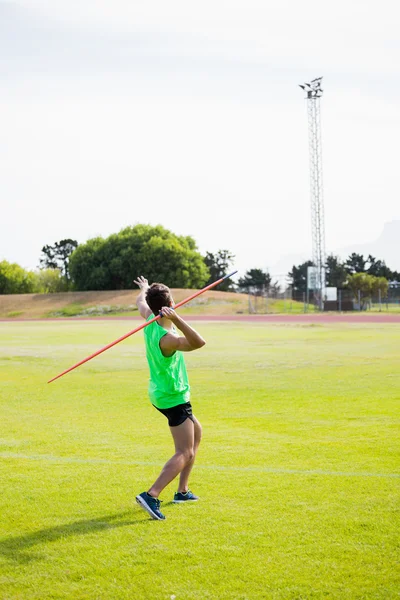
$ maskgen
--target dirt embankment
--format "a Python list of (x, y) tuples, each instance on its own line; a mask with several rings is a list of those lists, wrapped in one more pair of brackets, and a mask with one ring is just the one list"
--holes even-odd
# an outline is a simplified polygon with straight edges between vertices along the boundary
[[(138, 290), (116, 290), (112, 291), (105, 291), (73, 292), (49, 294), (34, 294), (0, 295), (0, 318), (46, 318), (78, 316), (137, 315), (136, 302)], [(248, 300), (247, 295), (230, 292), (220, 292), (212, 290), (195, 299), (180, 310), (184, 314), (234, 315), (248, 312)], [(175, 302), (179, 302), (192, 294), (197, 290), (179, 289), (172, 290)]]

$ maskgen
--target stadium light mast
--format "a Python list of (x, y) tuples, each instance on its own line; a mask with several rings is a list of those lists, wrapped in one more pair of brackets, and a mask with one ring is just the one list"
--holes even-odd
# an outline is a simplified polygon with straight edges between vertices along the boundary
[(315, 269), (315, 277), (313, 285), (314, 292), (320, 309), (323, 309), (323, 298), (325, 287), (325, 262), (326, 258), (325, 245), (325, 232), (324, 211), (322, 165), (321, 133), (320, 116), (320, 99), (323, 93), (321, 86), (322, 76), (300, 86), (306, 93), (306, 97), (308, 108), (309, 146), (310, 177), (311, 210), (312, 232), (312, 259)]

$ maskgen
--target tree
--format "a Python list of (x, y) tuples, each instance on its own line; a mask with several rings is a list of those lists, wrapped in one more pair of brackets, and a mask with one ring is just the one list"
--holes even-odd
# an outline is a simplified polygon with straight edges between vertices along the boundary
[(307, 270), (309, 266), (313, 266), (313, 261), (309, 260), (297, 266), (293, 266), (291, 271), (288, 274), (290, 284), (295, 292), (307, 292)]
[(367, 259), (364, 259), (363, 255), (355, 253), (352, 253), (348, 258), (345, 263), (346, 270), (349, 274), (358, 273), (362, 273), (366, 272)]
[(10, 263), (4, 260), (0, 262), (0, 294), (15, 294), (32, 293), (36, 291), (35, 286), (35, 276), (33, 272), (27, 271), (19, 265), (15, 263)]
[(260, 269), (251, 269), (246, 272), (244, 277), (239, 279), (238, 285), (239, 289), (245, 292), (257, 295), (261, 295), (267, 293), (271, 285), (271, 277), (268, 272), (264, 272)]
[(363, 255), (352, 253), (345, 262), (346, 269), (349, 274), (360, 273), (365, 273), (377, 277), (382, 277), (390, 281), (395, 281), (399, 275), (396, 271), (392, 271), (386, 264), (385, 261), (376, 258), (370, 254), (365, 259)]
[(390, 279), (391, 282), (395, 282), (399, 283), (400, 281), (400, 272), (394, 271), (392, 271)]
[(78, 241), (70, 239), (65, 239), (54, 243), (54, 246), (48, 245), (44, 246), (41, 251), (44, 256), (40, 260), (40, 264), (42, 268), (59, 269), (64, 277), (67, 284), (70, 282), (69, 269), (69, 259), (74, 250), (78, 247)]
[(345, 285), (348, 275), (345, 265), (340, 261), (339, 257), (335, 256), (332, 254), (327, 257), (325, 266), (326, 280), (326, 286), (331, 287), (341, 288)]
[(400, 272), (394, 271), (392, 271), (391, 277), (389, 282), (390, 294), (392, 296), (398, 298), (400, 298)]
[(393, 273), (386, 265), (384, 261), (376, 259), (370, 253), (367, 260), (369, 265), (367, 272), (371, 275), (378, 277), (382, 277), (389, 280), (393, 277)]
[(98, 237), (87, 241), (87, 242), (78, 246), (70, 258), (69, 265), (69, 269), (72, 282), (74, 289), (81, 290), (98, 290), (113, 289), (107, 286), (109, 280), (107, 267), (103, 263), (103, 249), (105, 242), (104, 238)]
[(374, 277), (374, 279), (372, 282), (371, 288), (371, 292), (373, 296), (377, 296), (381, 293), (381, 298), (385, 298), (386, 297), (388, 292), (389, 284), (388, 280), (384, 277)]
[(374, 276), (367, 273), (354, 273), (348, 277), (348, 285), (354, 296), (357, 302), (360, 298), (361, 305), (361, 309), (365, 308), (366, 305), (371, 299), (374, 294), (378, 294), (380, 289), (383, 298), (386, 294), (388, 289), (388, 281), (384, 278)]
[[(207, 283), (207, 285), (221, 278), (227, 274), (235, 258), (235, 257), (229, 250), (220, 250), (214, 254), (207, 251), (204, 261), (210, 273), (210, 277)], [(234, 291), (234, 284), (231, 279), (225, 279), (218, 287), (218, 291)]]
[(46, 269), (42, 269), (36, 272), (35, 273), (36, 289), (34, 290), (38, 293), (54, 293), (67, 291), (67, 285), (65, 279), (62, 275), (59, 269), (53, 268)]
[(143, 275), (151, 282), (160, 281), (171, 287), (194, 288), (202, 287), (209, 277), (209, 272), (201, 255), (197, 250), (195, 241), (189, 236), (178, 236), (163, 227), (139, 224), (132, 227), (128, 227), (105, 239), (98, 237), (78, 246), (70, 257), (70, 273), (76, 289), (87, 290), (132, 289), (134, 285), (133, 280), (139, 275)]

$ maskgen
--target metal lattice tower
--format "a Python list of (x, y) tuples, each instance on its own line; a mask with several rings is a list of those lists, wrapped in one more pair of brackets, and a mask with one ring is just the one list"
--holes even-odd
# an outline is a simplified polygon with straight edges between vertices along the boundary
[(323, 91), (321, 87), (322, 76), (300, 86), (306, 93), (308, 109), (309, 141), (310, 179), (311, 209), (312, 231), (312, 260), (316, 269), (316, 274), (314, 288), (315, 295), (320, 308), (323, 308), (323, 295), (325, 287), (325, 233), (322, 166), (321, 132), (320, 121), (320, 101)]

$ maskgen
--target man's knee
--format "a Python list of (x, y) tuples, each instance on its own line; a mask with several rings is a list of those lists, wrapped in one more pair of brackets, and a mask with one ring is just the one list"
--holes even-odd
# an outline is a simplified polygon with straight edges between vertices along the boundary
[(195, 453), (193, 448), (186, 448), (180, 451), (185, 463), (186, 464), (190, 462), (194, 459)]

